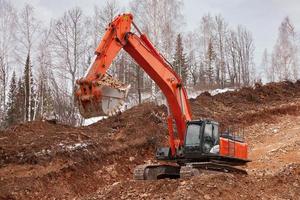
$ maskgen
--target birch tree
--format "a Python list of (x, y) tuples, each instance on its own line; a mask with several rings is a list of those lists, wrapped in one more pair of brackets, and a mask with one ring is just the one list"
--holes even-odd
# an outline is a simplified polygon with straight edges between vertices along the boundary
[(119, 1), (115, 0), (106, 0), (104, 6), (100, 7), (97, 5), (94, 6), (94, 13), (92, 17), (92, 30), (93, 44), (93, 48), (97, 47), (100, 40), (104, 33), (106, 28), (111, 21), (121, 12), (121, 8), (119, 6)]
[(272, 64), (275, 68), (277, 75), (278, 73), (277, 80), (281, 81), (282, 80), (297, 80), (298, 78), (298, 69), (299, 65), (298, 54), (298, 45), (296, 41), (296, 34), (294, 26), (288, 17), (286, 17), (281, 24), (279, 28), (278, 38), (273, 50), (272, 57)]
[(214, 17), (208, 14), (201, 18), (200, 25), (195, 31), (195, 41), (198, 46), (197, 53), (199, 55), (198, 59), (199, 67), (203, 65), (206, 76), (206, 80), (210, 87), (214, 85), (218, 87), (233, 86), (242, 86), (251, 84), (255, 76), (254, 71), (254, 64), (253, 60), (254, 48), (254, 42), (251, 33), (246, 28), (239, 26), (236, 28), (229, 29), (227, 24), (223, 17), (219, 15)]
[(274, 82), (275, 80), (275, 78), (276, 74), (274, 66), (273, 66), (271, 61), (271, 57), (268, 53), (267, 49), (265, 49), (263, 53), (261, 64), (261, 66), (264, 70), (266, 77), (267, 81)]
[(15, 43), (14, 42), (14, 35), (16, 28), (16, 11), (15, 9), (9, 1), (4, 0), (0, 0), (0, 117), (1, 115), (0, 120), (1, 121), (5, 115), (6, 110), (6, 106), (7, 92), (6, 93), (8, 83), (9, 69), (9, 65), (12, 62), (13, 58), (12, 56)]
[(201, 72), (201, 67), (200, 63), (196, 62), (198, 61), (196, 52), (197, 48), (197, 46), (195, 43), (196, 34), (192, 32), (189, 32), (184, 38), (184, 40), (185, 48), (187, 52), (187, 64), (188, 78), (188, 82), (189, 80), (192, 82), (193, 86), (196, 86), (199, 80), (203, 79), (203, 75)]
[(218, 87), (220, 87), (224, 88), (225, 84), (226, 74), (226, 69), (225, 64), (226, 66), (225, 53), (225, 43), (227, 32), (227, 24), (222, 16), (219, 15), (215, 17), (216, 37), (215, 36), (216, 50), (216, 83)]
[(39, 118), (43, 118), (48, 116), (51, 115), (51, 109), (53, 110), (52, 100), (51, 96), (50, 81), (49, 81), (53, 64), (52, 54), (53, 55), (51, 40), (52, 31), (52, 27), (50, 24), (50, 28), (44, 29), (41, 33), (41, 39), (38, 45), (37, 50), (37, 61), (38, 65), (37, 74), (37, 87), (35, 103), (34, 108), (34, 114), (33, 119)]
[(239, 86), (243, 85), (246, 86), (250, 85), (251, 79), (251, 72), (253, 69), (254, 62), (253, 61), (254, 46), (253, 41), (252, 35), (248, 30), (241, 26), (238, 26), (237, 30), (238, 44), (238, 50), (237, 48), (238, 54), (238, 84)]
[(33, 48), (36, 43), (39, 32), (40, 22), (35, 18), (34, 9), (30, 4), (26, 4), (21, 11), (19, 15), (19, 18), (17, 30), (17, 34), (16, 38), (19, 45), (16, 53), (17, 59), (20, 63), (25, 65), (24, 70), (24, 81), (25, 101), (24, 99), (25, 112), (24, 121), (28, 121), (32, 120), (34, 100), (34, 94), (33, 92), (34, 88), (32, 74), (33, 76), (32, 67), (32, 59), (31, 59), (33, 52)]
[[(144, 1), (132, 0), (130, 3), (131, 12), (134, 14), (134, 19), (141, 29), (150, 39), (155, 47), (169, 60), (171, 60), (175, 47), (176, 35), (179, 33), (183, 23), (183, 17), (182, 12), (183, 2), (180, 0), (148, 0)], [(156, 98), (156, 94), (157, 88), (152, 80), (151, 83), (151, 98), (154, 99)]]
[(176, 72), (181, 78), (184, 85), (186, 85), (188, 76), (187, 78), (188, 71), (186, 55), (184, 51), (183, 44), (183, 42), (181, 34), (178, 34), (176, 39), (176, 43), (175, 52), (173, 59), (173, 65), (174, 69)]
[(54, 21), (53, 30), (53, 48), (55, 48), (54, 56), (56, 61), (54, 69), (60, 79), (61, 85), (60, 87), (64, 89), (69, 96), (69, 101), (72, 109), (71, 114), (72, 119), (76, 120), (76, 114), (75, 112), (74, 101), (75, 83), (76, 79), (82, 76), (85, 71), (86, 63), (86, 56), (88, 49), (87, 39), (88, 35), (86, 31), (85, 22), (86, 22), (81, 9), (79, 8), (73, 8), (64, 13), (62, 17)]

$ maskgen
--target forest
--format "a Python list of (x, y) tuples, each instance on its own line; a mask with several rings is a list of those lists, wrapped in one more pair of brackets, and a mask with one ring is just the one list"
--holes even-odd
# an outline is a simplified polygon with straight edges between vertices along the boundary
[[(74, 98), (75, 84), (76, 80), (85, 74), (93, 58), (95, 49), (99, 43), (109, 22), (120, 13), (129, 12), (133, 14), (135, 23), (139, 25), (140, 29), (150, 38), (153, 44), (170, 63), (174, 69), (180, 76), (189, 91), (193, 91), (206, 89), (251, 87), (256, 83), (276, 82), (285, 80), (296, 81), (299, 77), (299, 36), (290, 18), (286, 16), (278, 26), (277, 40), (272, 49), (265, 49), (259, 63), (254, 63), (255, 43), (251, 30), (243, 25), (233, 26), (220, 15), (215, 15), (208, 13), (196, 20), (198, 24), (191, 32), (184, 29), (185, 19), (183, 11), (184, 1), (178, 0), (150, 0), (144, 1), (132, 0), (125, 8), (120, 6), (120, 0), (106, 0), (104, 6), (93, 5), (94, 13), (84, 13), (81, 8), (77, 7), (66, 10), (63, 15), (55, 17), (47, 24), (40, 20), (36, 13), (36, 8), (29, 4), (25, 4), (21, 9), (16, 9), (10, 0), (0, 0), (0, 122), (2, 128), (22, 122), (38, 120), (52, 115), (61, 123), (72, 125), (80, 125), (83, 121), (75, 105)], [(143, 71), (123, 50), (115, 60), (109, 72), (113, 76), (127, 84), (131, 84), (129, 97), (137, 104), (147, 101), (155, 101), (162, 96), (157, 86)], [(257, 73), (257, 69), (263, 69), (263, 73)]]

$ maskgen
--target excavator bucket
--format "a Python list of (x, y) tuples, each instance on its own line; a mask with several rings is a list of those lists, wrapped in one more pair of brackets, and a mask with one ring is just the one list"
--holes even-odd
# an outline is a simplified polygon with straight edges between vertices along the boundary
[(77, 89), (76, 96), (77, 103), (80, 113), (84, 118), (88, 118), (100, 116), (107, 116), (105, 115), (111, 116), (121, 111), (122, 106), (123, 106), (129, 90), (131, 85), (126, 85), (109, 75), (107, 74), (101, 78), (96, 80), (97, 81), (90, 82), (82, 80), (77, 81), (79, 88)]

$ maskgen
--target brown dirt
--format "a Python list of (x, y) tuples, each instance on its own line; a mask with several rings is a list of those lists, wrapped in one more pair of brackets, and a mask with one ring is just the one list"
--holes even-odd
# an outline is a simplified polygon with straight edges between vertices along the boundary
[(254, 160), (247, 166), (248, 176), (243, 176), (219, 173), (210, 175), (203, 175), (186, 180), (132, 181), (132, 172), (135, 166), (144, 162), (154, 161), (153, 156), (156, 148), (167, 143), (167, 131), (165, 122), (166, 108), (162, 106), (158, 107), (152, 104), (144, 104), (133, 108), (117, 116), (112, 117), (87, 127), (73, 127), (45, 122), (31, 122), (11, 127), (0, 133), (0, 199), (136, 199), (187, 199), (191, 198), (222, 199), (299, 199), (300, 193), (300, 156), (298, 151), (300, 144), (300, 83), (281, 82), (269, 84), (265, 86), (256, 85), (255, 89), (251, 88), (244, 88), (240, 90), (211, 96), (207, 92), (190, 101), (194, 118), (212, 118), (220, 122), (223, 127), (244, 127), (246, 138), (250, 146), (250, 158)]

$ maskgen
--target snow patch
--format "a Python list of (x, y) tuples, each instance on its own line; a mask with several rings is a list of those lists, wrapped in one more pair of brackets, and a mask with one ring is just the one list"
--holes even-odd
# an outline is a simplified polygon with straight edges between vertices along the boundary
[(231, 88), (224, 88), (222, 89), (217, 89), (208, 91), (212, 96), (223, 93), (231, 91), (235, 91), (235, 89)]
[(224, 89), (217, 88), (219, 89), (209, 90), (187, 90), (188, 98), (190, 98), (194, 99), (200, 95), (202, 93), (206, 92), (206, 91), (210, 93), (212, 96), (223, 93), (231, 91), (235, 91), (237, 89), (231, 88), (222, 88)]
[(82, 126), (88, 126), (97, 122), (104, 119), (108, 118), (108, 116), (101, 116), (97, 117), (93, 117), (88, 119), (84, 119), (83, 124), (82, 122)]

